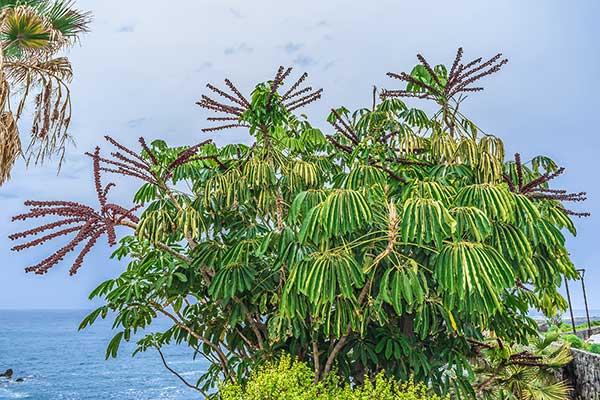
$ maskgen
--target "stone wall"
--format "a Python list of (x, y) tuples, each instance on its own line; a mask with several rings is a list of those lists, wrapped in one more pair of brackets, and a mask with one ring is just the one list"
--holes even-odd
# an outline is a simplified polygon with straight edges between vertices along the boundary
[[(588, 332), (588, 329), (580, 330), (575, 333), (577, 336), (585, 340), (586, 340), (592, 335), (600, 334), (600, 326), (593, 326)], [(571, 333), (573, 332), (569, 332), (567, 333)]]
[(576, 349), (572, 349), (573, 356), (573, 360), (569, 365), (564, 368), (562, 378), (568, 381), (573, 388), (572, 400), (600, 400), (600, 355), (591, 353)]

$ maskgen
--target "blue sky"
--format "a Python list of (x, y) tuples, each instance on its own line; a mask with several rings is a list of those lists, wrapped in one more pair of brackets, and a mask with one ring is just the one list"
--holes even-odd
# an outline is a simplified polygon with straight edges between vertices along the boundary
[[(569, 250), (577, 266), (588, 270), (586, 277), (590, 305), (600, 310), (600, 256), (596, 248), (600, 230), (600, 182), (596, 165), (600, 141), (597, 129), (600, 48), (598, 44), (600, 3), (596, 1), (421, 1), (371, 1), (356, 2), (306, 0), (301, 2), (173, 0), (168, 2), (132, 0), (77, 0), (78, 7), (95, 13), (92, 31), (69, 54), (74, 66), (72, 132), (77, 144), (68, 148), (66, 163), (57, 177), (55, 164), (26, 169), (20, 161), (9, 183), (0, 188), (0, 269), (0, 308), (83, 308), (92, 306), (86, 296), (100, 281), (117, 275), (125, 266), (107, 257), (111, 252), (104, 243), (96, 246), (77, 276), (68, 277), (69, 261), (54, 268), (44, 277), (24, 273), (24, 267), (52, 252), (52, 245), (21, 253), (12, 253), (7, 235), (23, 227), (10, 223), (10, 216), (22, 212), (24, 199), (68, 199), (83, 202), (95, 202), (89, 161), (81, 154), (99, 144), (107, 133), (132, 146), (138, 137), (163, 138), (173, 145), (196, 143), (207, 136), (201, 132), (206, 114), (195, 105), (208, 82), (219, 83), (227, 76), (247, 92), (258, 82), (271, 78), (279, 65), (293, 65), (297, 72), (308, 71), (312, 86), (325, 88), (322, 100), (305, 109), (315, 125), (325, 128), (325, 111), (332, 106), (360, 107), (370, 103), (371, 86), (395, 87), (384, 73), (409, 70), (416, 62), (415, 54), (421, 52), (433, 63), (451, 63), (457, 47), (464, 46), (466, 58), (487, 57), (501, 51), (511, 60), (501, 73), (483, 81), (486, 91), (472, 95), (462, 109), (487, 132), (503, 137), (509, 155), (519, 151), (525, 160), (539, 154), (549, 155), (568, 169), (556, 182), (573, 191), (588, 191), (589, 199), (583, 207), (594, 216), (576, 221), (579, 232), (577, 238), (568, 238)], [(243, 131), (226, 131), (212, 136), (220, 144), (249, 139)], [(127, 204), (134, 187), (132, 182), (122, 182), (113, 194), (115, 201)], [(575, 308), (582, 307), (581, 296), (574, 286)]]

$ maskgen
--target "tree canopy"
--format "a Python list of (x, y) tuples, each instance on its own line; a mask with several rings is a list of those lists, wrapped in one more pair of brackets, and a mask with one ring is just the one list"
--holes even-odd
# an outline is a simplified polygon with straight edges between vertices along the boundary
[[(48, 216), (60, 219), (11, 236), (15, 240), (37, 235), (35, 239), (14, 247), (18, 251), (66, 235), (74, 235), (69, 243), (27, 270), (43, 274), (82, 245), (70, 273), (75, 273), (92, 247), (103, 234), (117, 249), (112, 256), (129, 264), (122, 274), (101, 284), (89, 297), (101, 297), (107, 302), (82, 321), (82, 329), (99, 318), (114, 317), (115, 336), (108, 346), (107, 356), (116, 356), (120, 342), (161, 316), (173, 321), (169, 330), (148, 334), (138, 342), (138, 351), (157, 349), (170, 342), (188, 345), (192, 354), (211, 361), (210, 370), (191, 386), (205, 393), (221, 379), (234, 383), (245, 380), (250, 370), (285, 351), (311, 366), (317, 382), (333, 370), (357, 384), (382, 372), (399, 379), (426, 382), (442, 394), (476, 396), (473, 358), (489, 346), (487, 340), (524, 344), (537, 327), (527, 312), (533, 308), (550, 315), (567, 307), (558, 290), (563, 276), (575, 279), (577, 274), (565, 247), (565, 232), (576, 233), (571, 217), (585, 215), (565, 209), (564, 202), (585, 200), (585, 193), (570, 193), (550, 186), (551, 180), (565, 171), (543, 155), (526, 162), (506, 159), (502, 139), (483, 132), (458, 109), (467, 93), (480, 91), (477, 81), (498, 71), (507, 61), (500, 56), (463, 63), (461, 48), (450, 68), (430, 65), (422, 56), (411, 73), (387, 74), (402, 83), (402, 89), (386, 89), (374, 94), (371, 106), (351, 112), (343, 107), (332, 108), (328, 120), (332, 128), (321, 130), (293, 111), (319, 99), (323, 91), (304, 86), (307, 75), (291, 80), (291, 68), (280, 68), (273, 79), (259, 84), (247, 98), (226, 78), (225, 90), (209, 84), (210, 95), (203, 95), (198, 105), (216, 113), (209, 121), (222, 124), (204, 129), (207, 133), (242, 126), (253, 137), (253, 144), (215, 145), (210, 139), (188, 147), (169, 147), (163, 140), (140, 141), (141, 151), (131, 150), (108, 136), (111, 153), (91, 152), (99, 209), (67, 201), (27, 202), (30, 212), (14, 217), (15, 221)], [(132, 209), (109, 203), (106, 196), (113, 184), (102, 185), (103, 172), (141, 180)], [(430, 116), (407, 102), (434, 101), (440, 108)], [(135, 231), (117, 241), (115, 226), (127, 226)], [(518, 357), (509, 361), (517, 365), (529, 362)]]

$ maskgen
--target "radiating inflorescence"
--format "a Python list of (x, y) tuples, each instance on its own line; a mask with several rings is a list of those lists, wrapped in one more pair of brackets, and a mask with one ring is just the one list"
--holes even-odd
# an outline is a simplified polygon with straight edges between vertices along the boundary
[[(546, 183), (564, 173), (565, 169), (561, 167), (553, 171), (549, 171), (530, 181), (525, 183), (523, 179), (523, 163), (522, 165), (520, 154), (516, 152), (515, 157), (515, 165), (517, 173), (517, 182), (515, 182), (506, 174), (502, 177), (508, 185), (511, 191), (517, 193), (522, 194), (532, 199), (545, 199), (549, 200), (579, 202), (587, 200), (587, 192), (569, 193), (563, 189), (550, 189), (545, 187)], [(592, 215), (587, 212), (577, 212), (563, 208), (562, 209), (566, 214), (579, 217), (586, 217)]]
[[(197, 156), (197, 152), (201, 147), (212, 143), (212, 140), (206, 140), (188, 148), (180, 153), (176, 159), (169, 164), (160, 175), (158, 171), (159, 163), (156, 156), (146, 143), (143, 137), (139, 137), (139, 142), (147, 159), (143, 155), (137, 153), (121, 144), (109, 136), (104, 138), (118, 150), (110, 153), (113, 159), (104, 158), (95, 154), (85, 153), (91, 157), (99, 160), (100, 164), (99, 170), (134, 177), (151, 184), (156, 185), (169, 179), (177, 167), (202, 158)], [(214, 158), (214, 156), (209, 156), (209, 158)]]
[[(203, 108), (220, 113), (229, 115), (225, 116), (208, 117), (207, 120), (213, 122), (226, 122), (222, 125), (202, 129), (203, 132), (210, 132), (222, 130), (235, 127), (250, 127), (244, 122), (242, 117), (244, 113), (252, 108), (251, 102), (241, 94), (241, 92), (229, 79), (225, 79), (225, 83), (231, 92), (229, 93), (216, 87), (211, 84), (207, 84), (207, 88), (220, 97), (215, 99), (203, 94), (200, 101), (195, 104)], [(310, 86), (303, 88), (299, 88), (308, 76), (308, 73), (303, 73), (300, 77), (284, 94), (279, 97), (275, 95), (280, 86), (283, 86), (285, 79), (290, 75), (292, 68), (286, 68), (280, 66), (272, 81), (269, 82), (271, 90), (267, 102), (267, 112), (272, 106), (274, 101), (278, 101), (283, 106), (290, 112), (296, 109), (307, 105), (317, 100), (321, 97), (323, 89), (314, 90)]]
[(21, 239), (32, 236), (36, 238), (25, 243), (14, 246), (12, 251), (19, 251), (40, 245), (59, 237), (75, 233), (74, 237), (65, 245), (46, 258), (36, 264), (26, 268), (26, 272), (34, 272), (38, 274), (43, 274), (61, 261), (81, 244), (85, 244), (76, 258), (70, 270), (71, 275), (75, 274), (81, 266), (84, 259), (96, 242), (103, 234), (107, 235), (108, 242), (111, 246), (116, 244), (115, 226), (119, 225), (125, 222), (137, 223), (138, 219), (133, 213), (137, 207), (129, 209), (107, 202), (107, 196), (110, 190), (114, 186), (113, 182), (103, 187), (101, 181), (100, 150), (98, 146), (93, 154), (93, 168), (95, 189), (100, 206), (99, 211), (79, 203), (67, 201), (26, 201), (25, 205), (31, 208), (28, 213), (18, 215), (12, 218), (12, 221), (34, 219), (52, 216), (61, 218), (57, 221), (51, 222), (32, 229), (10, 235), (11, 240)]
[(457, 94), (462, 93), (482, 91), (484, 87), (470, 86), (477, 81), (500, 70), (502, 66), (508, 62), (507, 58), (503, 60), (501, 52), (482, 64), (482, 58), (478, 58), (466, 64), (462, 64), (463, 49), (459, 48), (451, 68), (444, 83), (424, 57), (420, 54), (417, 55), (419, 62), (427, 71), (433, 80), (430, 84), (406, 73), (386, 73), (389, 77), (401, 80), (420, 88), (423, 91), (403, 90), (383, 90), (382, 97), (414, 97), (430, 99), (440, 102), (446, 102)]

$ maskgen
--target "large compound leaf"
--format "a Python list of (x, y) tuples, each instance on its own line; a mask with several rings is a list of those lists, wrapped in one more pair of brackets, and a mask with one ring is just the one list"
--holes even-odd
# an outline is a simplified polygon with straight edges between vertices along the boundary
[(459, 239), (466, 237), (474, 241), (481, 242), (485, 240), (492, 232), (492, 227), (487, 215), (476, 207), (467, 206), (465, 207), (454, 207), (449, 211), (457, 223), (454, 237)]
[(329, 195), (322, 204), (319, 214), (319, 222), (321, 227), (326, 231), (329, 236), (336, 236), (349, 233), (369, 224), (372, 218), (372, 214), (371, 209), (364, 196), (358, 191), (346, 189), (336, 189)]
[(364, 281), (362, 270), (360, 266), (351, 254), (343, 251), (333, 252), (317, 253), (297, 265), (292, 271), (289, 278), (289, 282), (298, 286), (301, 292), (305, 294), (314, 304), (333, 303), (338, 293), (345, 298), (350, 299), (354, 297), (354, 288), (360, 286)]
[(459, 308), (466, 312), (483, 312), (489, 316), (502, 309), (501, 295), (504, 290), (514, 285), (514, 276), (512, 268), (502, 256), (494, 249), (481, 243), (468, 242), (450, 243), (446, 244), (436, 259), (434, 277), (444, 292), (444, 300), (450, 309)]
[(415, 198), (411, 198), (405, 202), (402, 216), (401, 237), (404, 242), (414, 241), (420, 245), (435, 242), (436, 246), (441, 247), (443, 239), (451, 236), (456, 226), (456, 222), (441, 202), (433, 199)]
[(493, 220), (498, 220), (508, 222), (513, 220), (515, 206), (515, 202), (514, 198), (504, 185), (478, 184), (473, 184), (462, 188), (458, 193), (454, 203), (459, 206), (473, 206), (485, 212), (488, 217)]
[(518, 262), (531, 257), (533, 252), (529, 242), (526, 236), (523, 232), (513, 225), (498, 223), (494, 224), (490, 242), (493, 247), (498, 250), (508, 259)]

